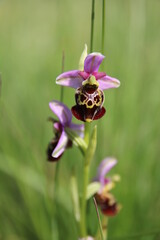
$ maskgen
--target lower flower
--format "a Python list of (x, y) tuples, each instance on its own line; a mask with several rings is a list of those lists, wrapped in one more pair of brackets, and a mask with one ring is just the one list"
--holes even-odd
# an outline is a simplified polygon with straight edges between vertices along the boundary
[(55, 136), (50, 142), (47, 149), (47, 159), (50, 161), (58, 161), (63, 154), (66, 149), (72, 146), (72, 142), (69, 137), (66, 131), (67, 131), (68, 128), (73, 131), (79, 136), (83, 137), (84, 133), (84, 125), (81, 125), (72, 123), (72, 114), (70, 110), (67, 106), (62, 103), (58, 101), (53, 101), (49, 103), (49, 105), (54, 114), (58, 117), (58, 120), (52, 119), (54, 118), (49, 118), (49, 119), (53, 124), (53, 128)]
[(119, 180), (118, 176), (110, 178), (111, 177), (106, 177), (106, 174), (116, 165), (117, 161), (116, 159), (112, 158), (105, 158), (100, 164), (100, 165), (98, 169), (96, 178), (94, 180), (100, 183), (100, 187), (99, 191), (95, 194), (96, 201), (101, 210), (104, 215), (110, 216), (114, 216), (118, 213), (121, 208), (121, 205), (117, 203), (117, 202), (114, 197), (110, 192), (113, 188), (115, 186), (115, 182)]

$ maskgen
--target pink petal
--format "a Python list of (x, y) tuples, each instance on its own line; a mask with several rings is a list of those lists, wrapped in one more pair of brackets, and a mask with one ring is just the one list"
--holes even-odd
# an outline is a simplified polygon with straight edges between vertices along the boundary
[(79, 74), (85, 81), (89, 76), (91, 74), (86, 73), (88, 72), (81, 71)]
[(66, 72), (65, 72), (60, 75), (56, 78), (56, 82), (57, 84), (69, 87), (75, 88), (75, 89), (81, 86), (82, 86), (82, 84), (83, 78), (79, 75), (80, 71), (78, 70), (74, 70)]
[(76, 131), (76, 132), (82, 139), (84, 136), (84, 124), (77, 124), (71, 123), (69, 127), (73, 130)]
[(106, 74), (105, 72), (93, 72), (92, 75), (94, 75), (96, 79), (97, 80), (102, 78), (107, 75)]
[(57, 145), (53, 152), (52, 153), (52, 157), (57, 158), (63, 153), (66, 148), (66, 147), (68, 143), (68, 138), (66, 133), (64, 132), (66, 131), (62, 131), (62, 133), (59, 140)]
[(97, 180), (101, 182), (103, 186), (106, 182), (106, 174), (117, 164), (117, 160), (114, 158), (107, 157), (109, 158), (105, 158), (100, 164), (98, 169), (98, 173), (96, 179)]
[(84, 62), (84, 71), (90, 73), (97, 72), (101, 63), (105, 57), (106, 56), (104, 56), (100, 53), (93, 53), (89, 54), (86, 58)]
[(72, 114), (70, 110), (67, 106), (62, 103), (58, 101), (55, 100), (51, 102), (50, 101), (49, 106), (50, 108), (53, 112), (58, 118), (60, 122), (63, 126), (69, 126), (69, 125), (71, 122), (72, 118)]
[(118, 79), (114, 78), (111, 77), (106, 75), (107, 76), (105, 76), (98, 80), (99, 84), (99, 88), (102, 90), (105, 90), (111, 88), (118, 88), (120, 85), (120, 81)]

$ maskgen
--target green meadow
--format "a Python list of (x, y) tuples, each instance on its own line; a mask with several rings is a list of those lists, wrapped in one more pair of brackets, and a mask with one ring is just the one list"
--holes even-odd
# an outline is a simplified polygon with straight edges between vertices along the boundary
[[(48, 105), (49, 101), (60, 98), (61, 87), (55, 84), (55, 80), (62, 70), (62, 51), (65, 55), (64, 71), (77, 69), (80, 56), (84, 48), (85, 42), (90, 48), (91, 0), (74, 1), (70, 0), (0, 0), (0, 70), (1, 74), (0, 97), (0, 240), (77, 240), (78, 236), (74, 219), (70, 191), (70, 177), (74, 168), (80, 183), (82, 178), (82, 159), (80, 151), (75, 147), (66, 151), (59, 163), (59, 173), (55, 187), (55, 176), (56, 164), (46, 161), (46, 148), (53, 135), (53, 128), (51, 122), (46, 121), (48, 117), (53, 115)], [(115, 217), (109, 218), (108, 231), (109, 235), (108, 240), (127, 240), (131, 239), (144, 240), (160, 240), (160, 65), (160, 29), (159, 0), (106, 0), (106, 28), (104, 53), (106, 57), (101, 67), (108, 75), (118, 78), (121, 82), (120, 88), (105, 90), (105, 102), (106, 114), (101, 120), (92, 122), (92, 127), (97, 123), (98, 131), (97, 149), (91, 168), (91, 179), (95, 176), (97, 167), (102, 159), (108, 156), (115, 156), (119, 162), (110, 174), (120, 174), (121, 179), (113, 191), (116, 198), (122, 206), (120, 213)], [(102, 1), (96, 1), (95, 10), (95, 22), (93, 46), (93, 51), (101, 52), (101, 10)], [(88, 205), (88, 232), (93, 236), (97, 227), (97, 219), (92, 199)], [(74, 89), (64, 88), (64, 103), (70, 107), (75, 104)]]

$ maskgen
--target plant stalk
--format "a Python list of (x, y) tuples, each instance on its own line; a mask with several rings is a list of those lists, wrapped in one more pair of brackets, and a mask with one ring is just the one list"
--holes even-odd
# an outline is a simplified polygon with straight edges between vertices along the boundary
[(102, 40), (101, 45), (101, 51), (103, 55), (104, 53), (104, 48), (105, 34), (105, 9), (106, 3), (105, 5), (105, 0), (102, 0), (102, 38), (101, 42)]

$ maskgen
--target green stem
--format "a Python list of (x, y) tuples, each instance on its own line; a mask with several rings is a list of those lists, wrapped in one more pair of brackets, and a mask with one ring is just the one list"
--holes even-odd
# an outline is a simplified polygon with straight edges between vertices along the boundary
[(87, 146), (88, 147), (90, 135), (90, 123), (86, 122), (85, 123), (85, 127), (84, 140), (86, 142)]
[(103, 216), (102, 221), (103, 231), (104, 239), (107, 240), (108, 238), (108, 217), (107, 216)]
[[(81, 211), (81, 231), (82, 237), (85, 237), (86, 235), (86, 203), (87, 189), (89, 178), (89, 165), (90, 165), (88, 161), (86, 159), (86, 152), (85, 154), (84, 160), (83, 173), (83, 190), (82, 194)], [(90, 136), (90, 123), (85, 122), (85, 126), (84, 139), (87, 145), (87, 149), (88, 147)], [(87, 150), (86, 151), (87, 153)]]
[[(87, 236), (86, 225), (86, 216), (87, 198), (87, 188), (89, 180), (90, 169), (90, 165), (92, 160), (93, 159), (96, 148), (97, 138), (97, 127), (95, 126), (93, 130), (90, 138), (89, 139), (88, 148), (86, 149), (84, 161), (83, 174), (83, 187), (81, 203), (81, 226), (80, 224), (81, 229), (81, 233), (82, 237), (86, 237)], [(85, 123), (85, 135), (87, 136), (87, 140), (89, 135), (90, 137), (89, 131), (90, 133), (90, 125), (89, 125)]]
[(92, 0), (92, 5), (91, 20), (91, 29), (90, 44), (90, 52), (94, 51), (93, 50), (93, 40), (94, 28), (94, 24), (95, 10), (94, 12), (95, 4), (95, 0)]
[(54, 193), (54, 197), (56, 200), (56, 196), (58, 187), (58, 179), (60, 166), (60, 162), (61, 161), (57, 162), (55, 169), (55, 175), (54, 182), (55, 180)]
[[(59, 167), (60, 163), (59, 160), (56, 165), (55, 172), (55, 180), (54, 178), (55, 182), (54, 194), (56, 195), (56, 193), (58, 186), (58, 178), (60, 166)], [(60, 95), (60, 101), (63, 102), (64, 88), (65, 87), (61, 86)], [(64, 51), (62, 53), (62, 72), (64, 72), (64, 62), (65, 58)]]
[(102, 0), (102, 39), (101, 48), (101, 52), (104, 53), (104, 47), (105, 33), (105, 0)]
[[(64, 88), (65, 87), (61, 86), (60, 95), (60, 101), (63, 102)], [(65, 55), (63, 50), (62, 57), (62, 74), (64, 71), (64, 65)]]
[(89, 178), (89, 164), (86, 164), (86, 162), (84, 163), (83, 176), (84, 176), (83, 183), (83, 191), (82, 195), (81, 210), (81, 231), (82, 237), (88, 236), (87, 235), (86, 224), (86, 210), (87, 202), (86, 198), (87, 194), (87, 189)]

